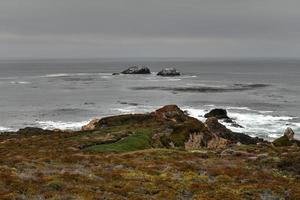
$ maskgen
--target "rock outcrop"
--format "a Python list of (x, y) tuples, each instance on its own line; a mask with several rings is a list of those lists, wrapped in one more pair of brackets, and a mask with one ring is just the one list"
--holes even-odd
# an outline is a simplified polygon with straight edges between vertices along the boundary
[(157, 73), (158, 76), (180, 76), (180, 72), (179, 72), (174, 68), (166, 68)]
[(176, 105), (167, 105), (151, 113), (151, 115), (157, 117), (157, 118), (161, 118), (167, 120), (171, 120), (175, 122), (187, 120), (187, 115)]
[(149, 74), (151, 73), (149, 68), (148, 68), (144, 66), (140, 67), (141, 66), (133, 66), (127, 69), (120, 73), (125, 74)]
[(285, 135), (288, 139), (289, 140), (291, 141), (294, 140), (294, 134), (295, 134), (293, 130), (289, 127), (284, 131), (284, 137)]
[(255, 144), (263, 141), (262, 139), (254, 138), (241, 133), (237, 133), (233, 132), (218, 122), (218, 119), (212, 117), (207, 119), (205, 124), (197, 119), (189, 116), (176, 105), (167, 105), (153, 112), (144, 114), (131, 114), (108, 117), (103, 118), (99, 120), (94, 120), (82, 128), (82, 130), (101, 130), (104, 128), (110, 128), (115, 127), (119, 129), (123, 129), (129, 127), (136, 127), (150, 130), (151, 134), (150, 135), (152, 147), (167, 148), (173, 148), (173, 147), (189, 149), (206, 148), (222, 148), (229, 144), (235, 143), (248, 144)]
[(214, 117), (211, 117), (207, 119), (205, 123), (209, 131), (217, 135), (222, 138), (226, 139), (232, 143), (236, 143), (240, 142), (242, 144), (256, 144), (260, 142), (264, 142), (264, 140), (260, 138), (254, 138), (242, 133), (237, 133), (230, 130), (225, 127), (225, 126), (218, 122), (218, 119)]
[(204, 115), (205, 118), (214, 117), (218, 119), (230, 119), (227, 114), (227, 111), (225, 109), (221, 109), (217, 108), (218, 109), (214, 109)]
[(284, 132), (282, 137), (279, 138), (273, 141), (273, 144), (276, 146), (281, 147), (286, 146), (290, 146), (295, 145), (300, 147), (300, 141), (295, 139), (294, 138), (294, 134), (295, 134), (293, 130), (292, 129), (288, 127)]
[(82, 126), (81, 130), (84, 131), (90, 131), (95, 129), (97, 125), (100, 120), (101, 119), (94, 119), (91, 121), (86, 125)]
[(205, 118), (215, 117), (215, 118), (223, 120), (225, 123), (229, 123), (232, 126), (238, 128), (244, 128), (244, 127), (240, 125), (235, 121), (229, 117), (228, 116), (227, 111), (224, 109), (217, 108), (215, 109), (214, 109), (204, 115)]

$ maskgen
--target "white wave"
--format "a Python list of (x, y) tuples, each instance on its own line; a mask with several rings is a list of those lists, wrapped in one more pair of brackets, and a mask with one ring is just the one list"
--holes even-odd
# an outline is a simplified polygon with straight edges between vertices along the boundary
[(187, 107), (186, 108), (182, 108), (187, 111), (190, 116), (198, 119), (201, 121), (205, 121), (206, 120), (204, 116), (207, 112), (207, 110), (202, 109), (198, 109)]
[(50, 78), (55, 77), (62, 77), (69, 76), (69, 74), (61, 73), (57, 73), (59, 74), (48, 74), (40, 77), (48, 77)]
[(243, 110), (257, 112), (263, 114), (271, 113), (274, 111), (268, 111), (258, 110), (252, 109), (248, 107), (224, 107), (228, 110)]
[(227, 110), (244, 110), (251, 111), (253, 110), (247, 107), (226, 107)]
[(158, 108), (153, 106), (148, 106), (141, 105), (137, 106), (130, 106), (117, 108), (113, 108), (110, 110), (117, 111), (118, 113), (127, 114), (144, 113), (153, 111), (154, 110)]
[(179, 77), (184, 78), (196, 78), (198, 76), (194, 75), (182, 75)]
[[(247, 109), (247, 107), (238, 107), (234, 110), (244, 110), (249, 112), (238, 113), (240, 112), (228, 112), (228, 116), (236, 121), (240, 125), (245, 128), (240, 128), (232, 126), (230, 123), (227, 123), (220, 120), (220, 122), (233, 131), (238, 132), (242, 132), (247, 134), (251, 136), (258, 136), (263, 137), (271, 140), (280, 137), (285, 129), (289, 127), (293, 128), (296, 133), (300, 131), (300, 123), (292, 121), (298, 118), (294, 117), (288, 116), (276, 116), (268, 114), (263, 114), (258, 111)], [(208, 111), (204, 109), (192, 108), (188, 107), (184, 109), (192, 116), (204, 122), (206, 119), (204, 116)]]
[(30, 82), (26, 81), (12, 81), (9, 83), (14, 84), (30, 84)]
[[(47, 74), (39, 77), (48, 78), (64, 77), (77, 76), (82, 76), (95, 75), (95, 73), (59, 73), (55, 74)], [(98, 75), (109, 75), (106, 73), (98, 73)]]
[(90, 122), (88, 121), (73, 122), (57, 121), (37, 121), (37, 123), (39, 127), (44, 129), (48, 129), (53, 130), (51, 129), (56, 129), (67, 130), (65, 129), (77, 130), (82, 129), (80, 128)]
[(180, 81), (182, 79), (176, 78), (168, 78), (165, 80), (170, 81)]
[(170, 81), (180, 81), (183, 79), (177, 78), (171, 78), (155, 76), (156, 77), (152, 76), (150, 77), (149, 77), (144, 78), (148, 81), (161, 81), (165, 82)]
[(0, 127), (0, 134), (2, 132), (13, 131), (13, 129), (1, 126)]
[(215, 107), (215, 105), (213, 104), (208, 104), (203, 106), (210, 107)]
[(136, 107), (128, 107), (124, 108), (114, 108), (110, 110), (121, 112), (119, 113), (134, 113), (136, 109), (134, 108)]

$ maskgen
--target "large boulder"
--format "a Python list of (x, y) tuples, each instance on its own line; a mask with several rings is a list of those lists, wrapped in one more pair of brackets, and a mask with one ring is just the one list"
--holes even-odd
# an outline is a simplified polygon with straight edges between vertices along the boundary
[(157, 73), (158, 76), (180, 76), (180, 72), (179, 72), (174, 68), (166, 68)]
[(273, 144), (278, 147), (289, 146), (295, 145), (300, 147), (300, 141), (295, 139), (294, 138), (294, 132), (291, 128), (287, 128), (284, 132), (282, 137), (279, 138), (273, 141)]
[(215, 109), (214, 109), (204, 115), (205, 118), (214, 117), (218, 119), (230, 119), (227, 114), (227, 111), (225, 109), (221, 109), (217, 108)]
[(284, 136), (286, 136), (290, 141), (293, 140), (294, 140), (294, 134), (295, 134), (293, 130), (289, 127), (284, 131)]
[(149, 68), (148, 68), (144, 66), (140, 67), (142, 66), (133, 66), (127, 69), (120, 73), (125, 74), (149, 74), (151, 73)]
[(227, 111), (224, 109), (217, 108), (215, 109), (214, 109), (204, 115), (205, 118), (208, 118), (213, 117), (218, 119), (222, 119), (223, 121), (224, 122), (229, 124), (234, 127), (239, 128), (244, 128), (244, 127), (240, 125), (235, 121), (229, 117), (228, 118)]

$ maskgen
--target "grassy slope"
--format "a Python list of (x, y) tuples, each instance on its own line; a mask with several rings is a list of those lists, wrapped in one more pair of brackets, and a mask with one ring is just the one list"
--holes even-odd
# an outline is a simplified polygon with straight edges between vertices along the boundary
[(114, 143), (108, 144), (93, 145), (88, 147), (84, 149), (84, 151), (97, 152), (124, 152), (140, 150), (147, 149), (151, 148), (150, 141), (150, 136), (151, 138), (149, 131), (145, 130), (141, 130), (137, 131), (133, 134), (126, 137)]

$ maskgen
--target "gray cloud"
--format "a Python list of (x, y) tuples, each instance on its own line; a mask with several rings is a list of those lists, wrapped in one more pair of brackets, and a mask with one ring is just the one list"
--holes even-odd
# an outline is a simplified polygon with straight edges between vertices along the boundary
[(298, 23), (300, 19), (300, 2), (296, 0), (255, 0), (249, 1), (239, 0), (114, 0), (4, 0), (0, 2), (0, 57), (121, 57), (125, 56), (136, 57), (140, 56), (147, 57), (162, 57), (166, 56), (177, 57), (242, 57), (254, 56), (265, 57), (269, 56), (292, 57), (298, 57), (300, 53), (300, 27)]

